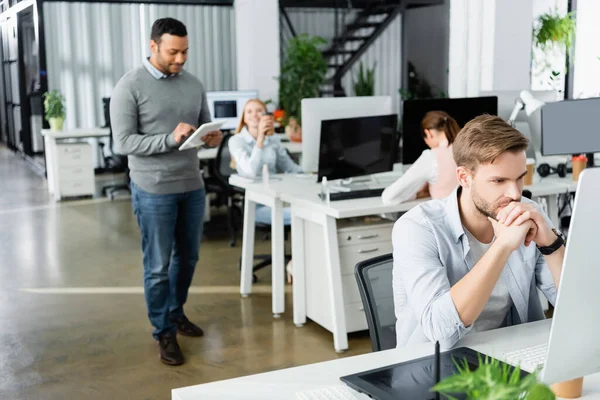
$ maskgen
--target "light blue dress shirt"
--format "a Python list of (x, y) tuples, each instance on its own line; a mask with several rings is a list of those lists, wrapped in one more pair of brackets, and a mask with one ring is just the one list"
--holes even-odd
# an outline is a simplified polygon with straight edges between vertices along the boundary
[[(395, 224), (392, 235), (394, 261), (393, 274), (394, 302), (396, 322), (397, 347), (404, 347), (410, 344), (439, 341), (442, 347), (450, 348), (471, 331), (473, 325), (467, 327), (462, 323), (450, 294), (450, 289), (472, 269), (476, 263), (470, 256), (469, 242), (464, 230), (459, 213), (458, 198), (461, 188), (460, 187), (445, 199), (432, 200), (415, 207), (400, 218)], [(533, 243), (528, 247), (522, 245), (510, 255), (502, 273), (502, 278), (506, 284), (513, 304), (506, 317), (506, 326), (545, 319), (536, 288), (542, 291), (550, 303), (554, 304), (556, 297), (556, 289), (550, 272), (543, 256)], [(523, 197), (521, 202), (532, 203), (539, 210), (539, 205)], [(548, 218), (544, 215), (550, 227), (552, 225)]]

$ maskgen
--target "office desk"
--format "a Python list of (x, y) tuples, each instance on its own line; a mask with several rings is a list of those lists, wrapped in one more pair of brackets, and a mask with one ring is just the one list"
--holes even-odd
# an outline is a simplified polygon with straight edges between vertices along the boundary
[(244, 212), (240, 292), (243, 298), (249, 296), (252, 290), (252, 280), (254, 260), (255, 214), (256, 205), (261, 204), (271, 207), (272, 222), (271, 227), (272, 261), (272, 310), (274, 318), (279, 318), (285, 309), (284, 298), (285, 294), (284, 279), (284, 237), (283, 214), (283, 204), (279, 197), (277, 188), (283, 181), (272, 180), (272, 184), (266, 185), (233, 174), (229, 179), (230, 184), (245, 190), (244, 199)]
[(87, 143), (66, 140), (71, 139), (81, 139), (107, 137), (111, 134), (109, 128), (90, 128), (88, 129), (75, 129), (67, 131), (56, 132), (42, 128), (41, 133), (44, 138), (45, 144), (46, 168), (49, 194), (57, 201), (69, 196), (82, 196), (94, 194), (94, 167), (91, 146)]
[[(433, 344), (421, 344), (406, 348), (389, 350), (330, 361), (227, 380), (176, 389), (172, 390), (172, 400), (191, 400), (200, 399), (223, 400), (296, 400), (295, 392), (344, 384), (338, 378), (344, 376), (433, 354)], [(457, 345), (468, 347), (485, 354), (501, 359), (503, 353), (528, 346), (547, 342), (550, 328), (550, 320), (532, 323), (485, 332), (470, 334)], [(600, 374), (595, 374), (584, 378), (583, 395), (581, 399), (600, 399)]]
[[(316, 196), (321, 187), (316, 182), (316, 176), (305, 177), (292, 174), (274, 176), (267, 186), (260, 181), (253, 181), (233, 174), (229, 180), (230, 184), (245, 190), (244, 216), (240, 292), (242, 297), (246, 297), (252, 292), (252, 270), (254, 257), (255, 211), (257, 203), (271, 207), (272, 219), (271, 230), (272, 252), (272, 309), (274, 317), (278, 318), (285, 310), (284, 299), (285, 281), (283, 215), (283, 203), (280, 195), (298, 198), (304, 195), (308, 192)], [(409, 210), (417, 201), (400, 205), (380, 207), (383, 212)], [(349, 203), (359, 202), (358, 207), (366, 208), (362, 203), (372, 204), (373, 199), (361, 199), (364, 201), (354, 200)], [(315, 207), (318, 213), (327, 209), (315, 203), (307, 207)], [(303, 229), (303, 225), (296, 227), (292, 223), (292, 229)], [(301, 251), (296, 250), (296, 254), (303, 260), (300, 255)], [(296, 245), (302, 242), (299, 237), (296, 241)], [(294, 244), (294, 236), (300, 236), (293, 233), (292, 239)], [(295, 278), (294, 289), (297, 285)], [(371, 211), (365, 214), (373, 214)], [(294, 271), (296, 269), (294, 260)]]
[[(377, 233), (375, 229), (364, 235), (364, 246), (353, 252), (373, 252), (362, 257), (353, 257), (346, 254), (340, 241), (344, 237), (339, 234), (339, 219), (396, 212), (405, 212), (427, 199), (413, 201), (395, 205), (384, 205), (380, 198), (370, 198), (328, 202), (319, 200), (320, 185), (314, 183), (302, 186), (302, 191), (292, 192), (281, 189), (280, 196), (281, 200), (291, 205), (292, 222), (292, 236), (294, 323), (298, 326), (305, 324), (307, 317), (333, 332), (334, 349), (339, 352), (348, 349), (347, 333), (367, 329), (366, 320), (352, 271), (358, 261), (391, 252), (391, 228), (386, 238), (372, 239)], [(557, 196), (567, 190), (564, 185), (550, 181), (542, 181), (528, 187), (534, 198), (544, 197), (548, 203), (549, 213), (555, 214), (554, 221), (558, 219), (558, 211), (556, 207)], [(321, 293), (324, 289), (329, 297), (319, 296), (310, 288), (320, 284)], [(320, 255), (320, 263), (313, 255), (315, 254)], [(361, 236), (353, 238), (355, 243)]]
[[(428, 199), (417, 200), (396, 205), (384, 205), (379, 197), (329, 202), (320, 201), (321, 185), (316, 183), (316, 176), (300, 178), (295, 175), (275, 176), (266, 186), (261, 182), (252, 182), (234, 175), (230, 179), (230, 184), (246, 189), (240, 292), (244, 297), (251, 293), (255, 222), (254, 215), (255, 204), (264, 204), (272, 207), (272, 243), (273, 261), (272, 274), (273, 296), (273, 314), (278, 317), (284, 310), (284, 251), (282, 219), (283, 202), (290, 203), (292, 218), (292, 238), (294, 322), (299, 328), (305, 324), (307, 317), (333, 332), (334, 349), (339, 352), (348, 349), (347, 333), (367, 329), (366, 322), (356, 284), (351, 272), (358, 261), (391, 251), (391, 225), (374, 227), (368, 234), (355, 235), (354, 243), (360, 243), (361, 238), (369, 247), (354, 249), (352, 256), (348, 256), (346, 247), (340, 245), (340, 219), (406, 211)], [(550, 216), (554, 223), (558, 223), (557, 197), (568, 190), (569, 183), (546, 178), (528, 187), (534, 198), (542, 197), (546, 199)]]
[[(198, 158), (201, 160), (212, 160), (216, 159), (217, 154), (218, 150), (218, 146), (217, 148), (204, 148), (198, 150)], [(302, 143), (287, 141), (282, 140), (282, 145), (293, 155), (298, 155), (302, 153)], [(281, 137), (285, 137), (285, 134), (275, 134)]]

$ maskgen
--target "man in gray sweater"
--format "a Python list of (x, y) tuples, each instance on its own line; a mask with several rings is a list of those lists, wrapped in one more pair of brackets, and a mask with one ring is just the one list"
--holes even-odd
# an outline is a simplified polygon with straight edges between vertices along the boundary
[[(160, 360), (167, 365), (180, 365), (185, 361), (176, 339), (176, 332), (188, 336), (203, 336), (203, 330), (188, 320), (183, 310), (198, 258), (205, 206), (205, 190), (195, 149), (179, 151), (178, 146), (201, 124), (209, 122), (211, 118), (203, 85), (197, 78), (183, 70), (188, 50), (187, 30), (184, 24), (172, 18), (165, 18), (154, 21), (150, 40), (151, 57), (144, 60), (143, 65), (124, 75), (114, 89), (110, 104), (111, 125), (117, 153), (127, 155), (131, 178), (132, 204), (141, 231), (144, 273), (144, 289), (149, 319), (154, 328), (153, 336), (159, 343)], [(222, 140), (220, 130), (208, 134), (204, 139), (205, 145), (213, 148)]]

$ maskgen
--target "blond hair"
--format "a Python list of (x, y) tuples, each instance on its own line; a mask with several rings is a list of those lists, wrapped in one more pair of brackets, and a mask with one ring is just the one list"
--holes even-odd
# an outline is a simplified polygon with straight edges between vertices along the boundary
[(267, 111), (267, 108), (265, 103), (258, 99), (251, 99), (246, 102), (246, 103), (243, 108), (241, 117), (238, 125), (235, 131), (236, 134), (240, 132), (244, 127), (248, 127), (244, 119), (245, 113), (245, 111), (248, 105), (252, 103), (256, 103), (260, 105), (264, 108), (265, 111)]
[(453, 145), (453, 155), (457, 166), (463, 166), (472, 171), (475, 171), (478, 165), (493, 163), (497, 157), (506, 152), (517, 152), (524, 151), (528, 148), (529, 141), (524, 135), (498, 116), (486, 115), (482, 115), (475, 118), (466, 124), (459, 133), (456, 138)]
[[(256, 103), (260, 105), (264, 108), (265, 111), (267, 111), (267, 108), (265, 103), (258, 99), (251, 99), (246, 102), (246, 103), (243, 108), (241, 117), (237, 127), (235, 131), (235, 135), (241, 132), (243, 128), (247, 127), (247, 125), (244, 119), (245, 113), (245, 111), (248, 105), (252, 103)], [(232, 156), (230, 166), (232, 169), (236, 169), (236, 166), (235, 161)]]

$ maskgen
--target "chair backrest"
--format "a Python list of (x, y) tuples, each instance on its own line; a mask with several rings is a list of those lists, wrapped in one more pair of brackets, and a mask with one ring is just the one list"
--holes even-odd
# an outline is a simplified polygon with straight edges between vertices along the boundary
[(355, 270), (355, 275), (366, 316), (372, 345), (373, 351), (378, 351), (390, 349), (396, 347), (396, 331), (395, 327), (396, 319), (394, 309), (394, 301), (392, 281), (393, 259), (393, 254), (387, 254), (357, 263)]
[(229, 139), (234, 135), (230, 133), (225, 133), (219, 146), (215, 160), (214, 173), (217, 179), (224, 185), (229, 186), (228, 180), (229, 176), (230, 176), (236, 172), (231, 166), (231, 162), (232, 158), (229, 150), (228, 143)]

